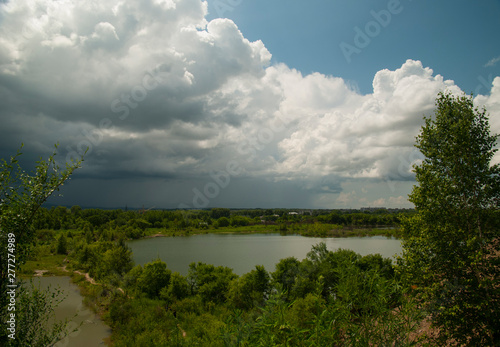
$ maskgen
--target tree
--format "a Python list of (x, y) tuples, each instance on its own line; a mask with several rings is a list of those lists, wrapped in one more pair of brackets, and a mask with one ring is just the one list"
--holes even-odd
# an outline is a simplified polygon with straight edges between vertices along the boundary
[(250, 218), (242, 216), (233, 216), (230, 220), (230, 225), (233, 226), (237, 227), (240, 226), (246, 226), (250, 224), (251, 220)]
[(223, 217), (230, 218), (230, 209), (226, 208), (212, 208), (210, 212), (210, 218), (216, 220)]
[[(83, 159), (66, 164), (66, 169), (62, 170), (56, 163), (55, 159), (57, 144), (56, 149), (47, 160), (41, 160), (37, 162), (34, 172), (28, 173), (22, 169), (19, 163), (20, 151), (8, 161), (0, 159), (0, 260), (0, 345), (20, 345), (24, 343), (18, 339), (10, 339), (7, 335), (7, 321), (11, 316), (12, 311), (8, 311), (8, 305), (10, 298), (8, 291), (12, 289), (7, 285), (15, 285), (8, 280), (12, 278), (13, 269), (9, 265), (13, 259), (16, 269), (25, 262), (34, 239), (35, 232), (33, 226), (34, 219), (42, 204), (69, 179), (74, 170), (80, 167)], [(23, 314), (28, 311), (22, 303), (31, 303), (41, 315), (53, 309), (54, 304), (46, 300), (40, 300), (33, 296), (31, 301), (27, 299), (19, 300), (16, 312), (18, 323), (27, 321)], [(19, 325), (16, 334), (17, 338), (32, 333), (22, 329), (35, 329), (39, 333), (43, 333), (38, 327), (27, 325)], [(46, 334), (44, 340), (48, 335), (57, 338), (61, 330), (57, 327)], [(45, 299), (49, 296), (41, 294)]]
[(98, 278), (103, 278), (115, 274), (121, 276), (125, 274), (130, 271), (133, 267), (132, 252), (129, 247), (125, 244), (123, 240), (121, 239), (103, 254), (98, 265), (100, 270), (97, 275)]
[(275, 265), (275, 272), (271, 273), (272, 279), (275, 284), (281, 285), (281, 287), (284, 292), (284, 294), (287, 299), (291, 298), (292, 294), (292, 290), (299, 275), (300, 261), (293, 257), (290, 257), (279, 260), (281, 261)]
[(496, 151), (495, 146), (498, 135), (491, 135), (486, 110), (474, 108), (472, 97), (463, 96), (455, 97), (450, 94), (440, 93), (436, 102), (435, 118), (426, 118), (415, 145), (426, 158), (419, 164), (414, 166), (418, 185), (413, 188), (409, 199), (415, 206), (417, 214), (402, 221), (404, 236), (402, 257), (399, 261), (402, 274), (413, 287), (430, 312), (433, 324), (441, 329), (441, 339), (469, 345), (492, 345), (499, 340), (500, 312), (499, 230), (495, 223), (499, 216), (498, 212), (500, 197), (500, 169), (498, 165), (490, 165)]
[(72, 215), (79, 216), (81, 215), (82, 208), (79, 206), (76, 205), (72, 206), (70, 210)]
[(242, 309), (249, 309), (257, 305), (262, 305), (269, 292), (270, 286), (270, 276), (263, 266), (257, 265), (255, 269), (245, 274), (241, 277), (235, 279), (231, 282), (228, 294), (228, 301), (237, 308)]
[(199, 295), (204, 303), (210, 302), (218, 303), (222, 303), (226, 301), (230, 284), (232, 280), (238, 277), (238, 276), (234, 274), (230, 268), (222, 266), (216, 266), (199, 262), (197, 263), (192, 263), (189, 265), (188, 276), (188, 283), (190, 284), (191, 292)]
[(67, 239), (64, 233), (63, 233), (59, 236), (57, 246), (57, 254), (61, 254), (62, 255), (67, 254), (67, 245), (68, 247)]
[(218, 219), (217, 222), (216, 221), (218, 227), (228, 227), (230, 224), (230, 220), (226, 217), (222, 217)]
[(170, 282), (171, 272), (167, 267), (166, 263), (159, 259), (153, 261), (144, 265), (142, 272), (137, 280), (137, 285), (140, 290), (145, 293), (151, 298), (158, 298), (161, 290), (163, 288), (168, 286)]
[(72, 333), (66, 331), (67, 320), (63, 321), (58, 321), (52, 324), (51, 323), (55, 318), (55, 308), (64, 300), (65, 296), (63, 292), (57, 288), (50, 290), (42, 290), (39, 285), (37, 286), (30, 280), (29, 286), (24, 286), (19, 289), (19, 293), (17, 299), (19, 308), (17, 314), (17, 341), (11, 345), (28, 346), (37, 346), (41, 347), (50, 346), (65, 337), (65, 334)]
[(178, 273), (179, 272), (175, 272), (171, 274), (170, 283), (168, 287), (164, 287), (160, 292), (160, 298), (169, 302), (174, 302), (183, 299), (189, 295), (189, 285), (186, 278)]

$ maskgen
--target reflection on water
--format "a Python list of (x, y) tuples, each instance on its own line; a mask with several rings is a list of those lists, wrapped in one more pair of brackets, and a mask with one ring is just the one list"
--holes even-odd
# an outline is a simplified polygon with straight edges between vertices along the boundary
[(58, 306), (55, 311), (56, 320), (63, 320), (67, 318), (72, 320), (68, 324), (68, 330), (72, 330), (78, 327), (78, 329), (61, 341), (54, 345), (57, 347), (76, 347), (105, 346), (103, 339), (111, 335), (111, 329), (102, 322), (99, 317), (83, 304), (83, 299), (77, 286), (70, 282), (70, 277), (33, 277), (33, 284), (37, 287), (39, 283), (41, 289), (50, 287), (55, 288), (59, 287), (63, 292), (66, 297)]
[(401, 252), (401, 241), (385, 237), (316, 238), (293, 235), (284, 236), (276, 234), (206, 234), (183, 237), (161, 237), (132, 241), (128, 243), (133, 252), (133, 256), (136, 264), (144, 264), (153, 260), (158, 257), (166, 263), (169, 268), (186, 276), (190, 262), (202, 262), (218, 266), (221, 265), (231, 267), (235, 273), (241, 275), (250, 271), (257, 265), (263, 265), (269, 271), (274, 271), (275, 265), (281, 259), (293, 256), (300, 260), (306, 257), (312, 246), (324, 241), (329, 250), (335, 250), (339, 248), (350, 249), (362, 255), (377, 253), (389, 258)]

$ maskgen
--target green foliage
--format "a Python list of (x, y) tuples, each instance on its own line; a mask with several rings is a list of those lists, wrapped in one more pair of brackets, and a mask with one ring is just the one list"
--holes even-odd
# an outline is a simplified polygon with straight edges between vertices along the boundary
[(169, 285), (171, 276), (171, 271), (167, 269), (167, 265), (159, 259), (155, 260), (155, 261), (145, 264), (143, 268), (142, 272), (137, 279), (137, 288), (144, 293), (150, 298), (158, 298), (161, 290)]
[(222, 218), (222, 217), (230, 219), (230, 209), (224, 208), (212, 208), (210, 212), (210, 218), (211, 218), (215, 220)]
[(138, 280), (142, 273), (143, 269), (141, 265), (135, 265), (129, 272), (124, 275), (123, 281), (126, 288), (131, 288), (135, 289), (137, 285)]
[(200, 295), (204, 303), (210, 302), (217, 303), (222, 303), (226, 301), (228, 288), (232, 280), (238, 277), (236, 276), (230, 268), (221, 266), (215, 267), (215, 266), (199, 262), (197, 263), (191, 263), (189, 266), (188, 280), (192, 293)]
[(256, 269), (232, 281), (228, 293), (228, 303), (236, 308), (247, 310), (256, 306), (259, 306), (263, 304), (269, 293), (270, 287), (270, 277), (269, 275), (263, 266), (256, 266)]
[[(65, 165), (67, 169), (61, 170), (55, 160), (56, 151), (46, 160), (41, 160), (36, 163), (34, 172), (28, 173), (22, 169), (19, 164), (20, 150), (19, 152), (8, 161), (0, 159), (0, 238), (2, 246), (0, 250), (0, 344), (5, 346), (9, 343), (20, 344), (20, 339), (9, 340), (7, 336), (7, 317), (10, 317), (7, 308), (8, 299), (7, 288), (9, 274), (8, 259), (15, 255), (15, 261), (16, 271), (27, 260), (34, 240), (35, 231), (33, 227), (37, 214), (42, 204), (68, 180), (73, 171), (81, 165), (81, 161)], [(22, 296), (23, 300), (19, 300), (17, 307), (20, 313), (30, 309), (25, 305), (31, 305), (41, 317), (54, 308), (51, 303), (45, 301), (46, 297), (42, 294), (37, 297), (37, 292), (32, 292), (34, 297)], [(34, 342), (38, 339), (45, 341), (51, 338), (56, 339), (60, 331), (59, 326), (55, 325), (53, 329), (46, 332), (32, 327), (27, 320), (27, 324), (18, 325), (16, 336), (29, 336)], [(13, 246), (10, 252), (6, 246), (9, 239)], [(36, 329), (31, 332), (25, 329)]]
[(124, 241), (120, 241), (102, 255), (102, 260), (98, 263), (102, 264), (101, 269), (101, 275), (98, 275), (98, 277), (102, 278), (109, 275), (116, 274), (120, 276), (126, 273), (132, 269), (133, 265), (132, 256), (132, 252), (129, 247), (125, 245)]
[(49, 243), (55, 239), (55, 232), (52, 230), (43, 229), (39, 230), (36, 230), (36, 239), (40, 244)]
[(291, 296), (291, 293), (294, 286), (297, 278), (299, 274), (299, 270), (300, 262), (294, 257), (289, 257), (280, 260), (279, 264), (276, 264), (275, 271), (271, 273), (272, 279), (274, 284), (280, 286), (287, 295)]
[(175, 311), (177, 315), (181, 316), (185, 314), (191, 314), (200, 315), (204, 310), (203, 304), (202, 300), (200, 296), (190, 296), (174, 302), (171, 306), (173, 311)]
[(147, 227), (148, 228), (151, 227), (151, 224), (147, 221), (143, 219), (133, 219), (130, 224), (134, 227), (139, 229), (143, 231), (145, 231)]
[(216, 221), (218, 227), (228, 227), (230, 224), (230, 220), (226, 217), (222, 217), (218, 219), (217, 222)]
[[(419, 319), (414, 306), (407, 303), (395, 278), (391, 261), (378, 255), (363, 257), (348, 250), (328, 251), (324, 243), (315, 246), (303, 261), (292, 258), (282, 259), (271, 276), (261, 265), (238, 278), (229, 268), (198, 263), (191, 263), (187, 277), (171, 272), (160, 259), (143, 266), (133, 266), (131, 253), (122, 240), (137, 238), (154, 233), (173, 235), (188, 235), (191, 231), (212, 229), (223, 225), (225, 232), (255, 232), (275, 230), (279, 224), (288, 231), (316, 235), (332, 235), (332, 230), (350, 235), (355, 233), (345, 228), (368, 224), (385, 225), (396, 221), (396, 214), (382, 211), (371, 213), (331, 212), (317, 211), (302, 215), (289, 215), (288, 210), (231, 210), (227, 209), (178, 211), (136, 211), (83, 209), (75, 206), (70, 209), (64, 208), (39, 209), (35, 217), (38, 237), (36, 251), (31, 253), (34, 259), (54, 256), (64, 235), (69, 269), (76, 269), (88, 272), (100, 285), (91, 285), (81, 280), (86, 303), (97, 310), (105, 312), (104, 318), (113, 329), (112, 339), (115, 346), (158, 346), (287, 345), (292, 346), (359, 345), (360, 340), (387, 346), (391, 341), (406, 341), (398, 345), (410, 345), (409, 332), (415, 331)], [(394, 310), (405, 312), (405, 320), (394, 318)], [(355, 292), (343, 293), (351, 286), (355, 287)]]
[(370, 270), (374, 270), (378, 273), (384, 277), (389, 279), (394, 277), (395, 273), (394, 269), (392, 265), (392, 260), (387, 258), (383, 258), (380, 254), (369, 254), (359, 259), (356, 264), (360, 268), (365, 271)]
[(178, 273), (179, 272), (174, 272), (170, 278), (170, 283), (167, 287), (163, 287), (160, 292), (160, 298), (168, 302), (174, 302), (186, 298), (190, 293), (189, 289), (189, 285), (186, 278)]
[(417, 214), (402, 221), (405, 238), (403, 245), (404, 252), (400, 262), (400, 270), (407, 283), (416, 287), (418, 296), (424, 302), (431, 315), (433, 324), (441, 329), (441, 343), (452, 340), (463, 345), (491, 345), (500, 340), (499, 330), (500, 322), (500, 284), (499, 230), (493, 221), (498, 210), (500, 199), (500, 166), (490, 164), (494, 154), (497, 135), (490, 135), (486, 112), (473, 107), (472, 98), (467, 96), (455, 97), (449, 94), (440, 94), (436, 102), (435, 118), (427, 118), (415, 145), (425, 157), (422, 163), (414, 167), (418, 184), (414, 187), (409, 200), (416, 205)]
[(327, 303), (322, 297), (315, 294), (309, 293), (304, 297), (299, 298), (293, 302), (293, 303), (290, 307), (288, 315), (291, 326), (296, 326), (300, 329), (310, 328), (314, 323), (318, 316), (320, 316), (323, 311), (327, 309)]
[(171, 312), (167, 311), (162, 303), (156, 300), (144, 298), (139, 298), (132, 300), (127, 300), (123, 298), (114, 302), (110, 306), (107, 318), (114, 330), (114, 339), (113, 341), (115, 346), (169, 346), (168, 340), (172, 338), (171, 332), (177, 329), (175, 321)]
[(59, 321), (52, 324), (50, 322), (55, 320), (54, 310), (64, 299), (64, 294), (60, 289), (43, 290), (35, 286), (31, 280), (28, 286), (24, 285), (19, 288), (17, 303), (18, 309), (16, 310), (17, 328), (16, 341), (12, 341), (9, 345), (16, 346), (33, 346), (44, 347), (52, 344), (62, 339), (69, 333), (66, 329), (67, 321)]
[[(274, 232), (278, 231), (282, 233), (292, 232), (308, 236), (338, 236), (342, 237), (376, 235), (399, 236), (397, 226), (399, 222), (399, 213), (385, 210), (370, 212), (349, 211), (345, 212), (334, 211), (329, 214), (322, 210), (315, 210), (303, 215), (289, 215), (289, 210), (284, 209), (272, 210), (261, 210), (257, 209), (247, 210), (214, 209), (213, 211), (199, 210), (140, 210), (136, 211), (120, 210), (82, 209), (78, 206), (73, 206), (70, 210), (64, 207), (40, 208), (34, 218), (34, 228), (40, 230), (62, 231), (71, 230), (86, 231), (87, 244), (97, 240), (108, 241), (118, 240), (122, 238), (131, 239), (138, 239), (148, 235), (160, 233), (166, 236), (189, 235), (191, 231), (208, 232), (223, 228), (228, 232)], [(378, 228), (373, 230), (374, 226), (386, 226), (388, 229)], [(331, 224), (333, 219), (339, 224)]]
[(63, 233), (59, 236), (57, 246), (57, 254), (67, 254), (67, 250), (68, 244), (67, 239), (64, 233)]
[(319, 223), (315, 223), (307, 227), (307, 233), (313, 235), (321, 237), (325, 237), (330, 229), (330, 227), (326, 224)]
[(252, 221), (250, 218), (242, 216), (233, 216), (230, 221), (230, 225), (238, 227), (239, 226), (246, 226), (250, 225)]

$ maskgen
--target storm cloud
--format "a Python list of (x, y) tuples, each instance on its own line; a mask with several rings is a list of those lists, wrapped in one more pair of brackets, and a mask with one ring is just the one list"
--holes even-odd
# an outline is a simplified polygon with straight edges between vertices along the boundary
[[(84, 166), (65, 191), (65, 203), (89, 206), (138, 206), (177, 207), (182, 204), (192, 207), (228, 206), (233, 207), (310, 207), (409, 206), (405, 198), (414, 179), (410, 166), (420, 159), (413, 146), (424, 116), (432, 114), (437, 93), (446, 90), (460, 95), (460, 88), (417, 60), (406, 60), (397, 70), (380, 70), (373, 78), (373, 93), (362, 95), (341, 78), (317, 73), (304, 75), (282, 63), (271, 63), (271, 54), (261, 41), (249, 42), (230, 19), (207, 20), (207, 3), (199, 0), (106, 0), (98, 2), (35, 0), (0, 3), (0, 149), (2, 157), (12, 155), (23, 141), (26, 151), (36, 156), (48, 156), (55, 142), (60, 144), (58, 159), (61, 163), (77, 158), (87, 150)], [(490, 114), (493, 131), (500, 132), (500, 80), (496, 77), (490, 95), (476, 97), (476, 104), (486, 106)]]

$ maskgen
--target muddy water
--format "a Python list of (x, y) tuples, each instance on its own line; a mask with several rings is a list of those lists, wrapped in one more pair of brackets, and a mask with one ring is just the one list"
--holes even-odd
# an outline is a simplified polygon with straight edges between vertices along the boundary
[(77, 330), (55, 345), (57, 347), (82, 347), (105, 346), (104, 339), (111, 335), (111, 329), (101, 321), (99, 317), (89, 309), (84, 306), (83, 299), (77, 286), (70, 282), (70, 277), (33, 277), (33, 283), (37, 286), (39, 282), (41, 289), (49, 287), (61, 289), (66, 297), (55, 310), (56, 320), (63, 320), (67, 318), (72, 320), (68, 324), (69, 331), (77, 327)]

